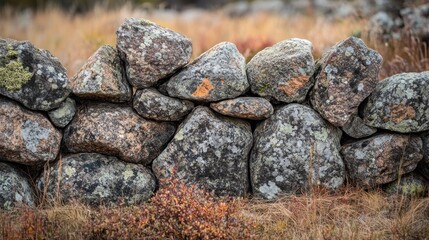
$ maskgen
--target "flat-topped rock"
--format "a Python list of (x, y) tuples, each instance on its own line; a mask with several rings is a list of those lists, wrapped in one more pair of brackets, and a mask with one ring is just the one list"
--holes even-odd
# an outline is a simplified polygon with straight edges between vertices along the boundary
[(228, 100), (224, 100), (220, 102), (215, 103), (211, 103), (210, 106), (213, 110), (224, 115), (234, 117), (253, 120), (262, 120), (267, 118), (272, 115), (274, 111), (273, 107), (269, 101), (263, 98), (255, 97), (240, 97), (234, 99)]

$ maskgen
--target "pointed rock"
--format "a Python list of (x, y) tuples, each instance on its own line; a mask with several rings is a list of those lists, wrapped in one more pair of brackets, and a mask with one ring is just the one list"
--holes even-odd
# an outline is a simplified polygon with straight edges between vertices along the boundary
[(222, 114), (228, 116), (246, 119), (257, 120), (262, 120), (267, 118), (272, 115), (274, 111), (273, 107), (269, 101), (263, 98), (255, 97), (240, 97), (235, 99), (220, 101), (222, 102), (214, 103), (210, 104), (210, 107), (217, 112)]

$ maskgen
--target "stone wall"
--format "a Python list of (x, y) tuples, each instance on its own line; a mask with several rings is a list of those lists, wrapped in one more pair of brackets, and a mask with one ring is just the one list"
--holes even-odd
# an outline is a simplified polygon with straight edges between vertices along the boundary
[(156, 190), (160, 181), (168, 182), (171, 176), (200, 186), (219, 195), (238, 196), (251, 195), (271, 199), (287, 194), (303, 193), (316, 186), (335, 191), (348, 183), (368, 189), (382, 187), (388, 191), (414, 195), (425, 194), (427, 187), (424, 177), (429, 178), (429, 72), (399, 74), (380, 81), (378, 75), (382, 62), (381, 55), (366, 46), (360, 39), (352, 37), (338, 43), (314, 62), (311, 42), (301, 39), (288, 39), (260, 52), (248, 64), (233, 43), (225, 42), (218, 44), (191, 62), (192, 42), (187, 37), (144, 20), (127, 19), (117, 31), (117, 47), (103, 46), (94, 53), (78, 73), (69, 80), (59, 60), (47, 51), (35, 48), (31, 43), (0, 39), (0, 204), (3, 209), (23, 203), (34, 206), (45, 200), (68, 201), (75, 198), (93, 205), (122, 202), (134, 204), (148, 200)]

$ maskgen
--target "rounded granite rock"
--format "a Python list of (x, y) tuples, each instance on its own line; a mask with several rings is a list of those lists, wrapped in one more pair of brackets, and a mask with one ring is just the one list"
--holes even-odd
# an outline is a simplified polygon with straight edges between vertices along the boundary
[(427, 195), (429, 187), (429, 183), (421, 176), (414, 172), (400, 177), (400, 179), (387, 184), (383, 186), (384, 191), (390, 194), (397, 194), (410, 197), (423, 197)]
[(67, 98), (60, 106), (60, 107), (49, 112), (48, 111), (48, 115), (52, 122), (56, 127), (63, 128), (70, 123), (70, 122), (73, 118), (76, 112), (76, 102), (71, 98)]
[(213, 110), (221, 114), (228, 116), (246, 119), (255, 120), (262, 120), (267, 118), (272, 115), (274, 111), (273, 107), (269, 101), (263, 98), (255, 97), (241, 97), (233, 99), (221, 101), (216, 103), (211, 103), (210, 106)]
[(22, 171), (16, 168), (10, 164), (4, 162), (0, 162), (0, 209), (11, 209), (14, 207), (22, 205), (34, 206), (34, 193), (32, 188), (28, 180)]

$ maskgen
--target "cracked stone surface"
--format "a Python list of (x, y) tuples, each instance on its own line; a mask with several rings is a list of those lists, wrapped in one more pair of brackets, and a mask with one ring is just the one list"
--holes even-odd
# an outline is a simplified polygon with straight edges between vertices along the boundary
[(211, 103), (210, 106), (213, 110), (221, 114), (228, 116), (246, 119), (255, 120), (262, 120), (267, 118), (272, 115), (274, 111), (273, 107), (269, 101), (263, 98), (257, 97), (241, 97), (229, 100), (224, 100), (220, 102), (215, 103)]
[(34, 193), (32, 188), (28, 180), (25, 176), (23, 172), (10, 164), (4, 162), (0, 162), (0, 209), (10, 209), (17, 206), (25, 205), (33, 207), (35, 202), (33, 198)]

